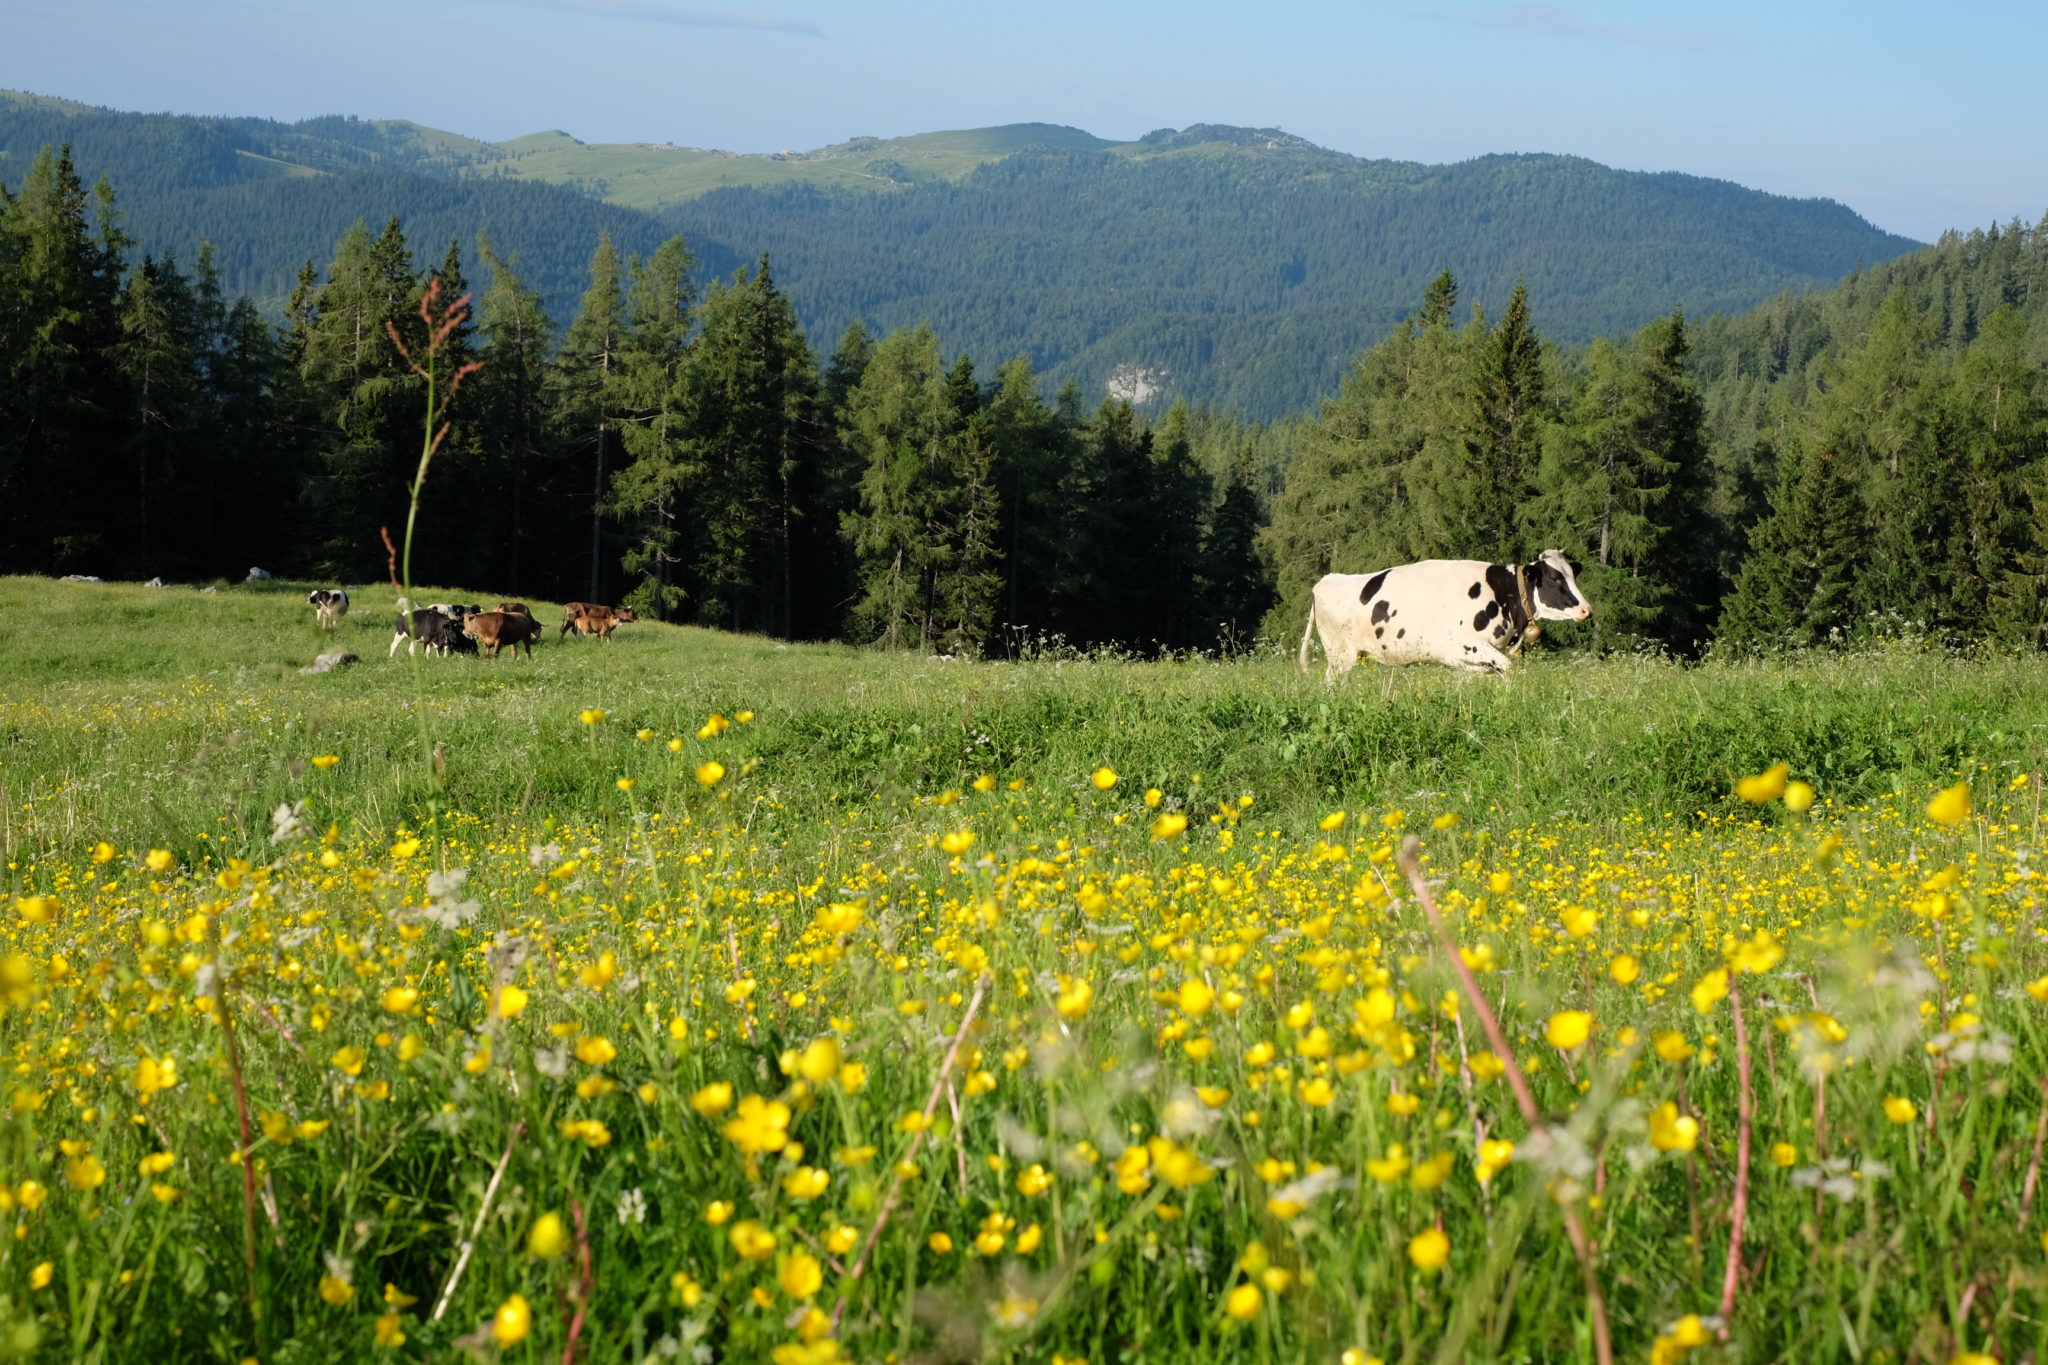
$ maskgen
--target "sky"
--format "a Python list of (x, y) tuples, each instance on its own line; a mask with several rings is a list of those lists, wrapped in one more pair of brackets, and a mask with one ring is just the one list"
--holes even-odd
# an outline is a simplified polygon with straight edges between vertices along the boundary
[(1068, 124), (1117, 141), (1200, 122), (1277, 127), (1343, 153), (1438, 163), (1498, 152), (1568, 152), (1624, 169), (1685, 171), (1791, 196), (1835, 198), (1884, 228), (1919, 239), (2048, 211), (2048, 149), (2037, 92), (2039, 53), (2048, 50), (2048, 7), (2035, 0), (1985, 0), (1954, 12), (1919, 0), (1721, 0), (1713, 5), (1581, 0), (1574, 4), (1340, 0), (1041, 0), (1029, 6), (907, 0), (708, 0), (8, 0), (0, 85), (121, 109), (299, 118), (336, 113), (409, 120), (493, 141), (557, 127), (587, 142), (662, 142), (746, 152), (815, 148), (848, 139), (1025, 122)]

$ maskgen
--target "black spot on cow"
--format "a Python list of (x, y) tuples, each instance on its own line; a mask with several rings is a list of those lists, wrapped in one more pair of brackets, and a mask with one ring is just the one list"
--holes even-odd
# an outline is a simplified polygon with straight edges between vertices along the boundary
[(1384, 636), (1384, 626), (1379, 626), (1375, 628), (1375, 638), (1379, 638)]
[(1482, 591), (1482, 584), (1476, 581), (1469, 590), (1468, 595), (1471, 599), (1477, 600), (1480, 596)]
[(1523, 602), (1522, 593), (1514, 569), (1507, 565), (1489, 564), (1485, 572), (1486, 583), (1500, 609), (1503, 631), (1506, 636), (1518, 635), (1529, 620), (1529, 613)]
[(1405, 638), (1405, 628), (1397, 630), (1397, 639)]
[(1392, 613), (1388, 605), (1384, 600), (1373, 604), (1370, 618), (1373, 624), (1380, 624), (1385, 622), (1391, 617)]
[(1372, 602), (1387, 576), (1387, 570), (1374, 575), (1364, 584), (1360, 594), (1360, 603), (1364, 604)]
[(1475, 652), (1475, 647), (1469, 644), (1463, 646), (1463, 649), (1466, 654), (1471, 654)]
[(1501, 611), (1501, 604), (1497, 601), (1491, 601), (1473, 618), (1473, 629), (1483, 634)]

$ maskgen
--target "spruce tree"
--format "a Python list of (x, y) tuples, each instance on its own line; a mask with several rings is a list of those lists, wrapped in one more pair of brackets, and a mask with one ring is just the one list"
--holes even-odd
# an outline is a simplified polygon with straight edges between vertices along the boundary
[(575, 484), (574, 503), (580, 508), (586, 552), (581, 593), (590, 600), (601, 601), (605, 598), (604, 504), (614, 462), (615, 429), (628, 405), (621, 387), (620, 353), (628, 332), (618, 253), (607, 234), (602, 235), (589, 263), (589, 283), (557, 359), (559, 381), (556, 423), (564, 438), (560, 447), (567, 462), (582, 473), (562, 480)]
[(686, 525), (687, 490), (702, 468), (687, 436), (689, 397), (684, 387), (694, 295), (690, 277), (694, 262), (680, 238), (671, 238), (646, 261), (629, 261), (625, 333), (619, 348), (614, 389), (623, 406), (617, 432), (621, 458), (610, 479), (605, 509), (619, 524), (623, 548), (621, 566), (627, 586), (624, 602), (657, 617), (669, 618), (692, 590), (682, 582), (686, 540), (695, 528)]
[(1528, 556), (1520, 511), (1532, 492), (1548, 415), (1544, 407), (1545, 380), (1541, 340), (1531, 324), (1525, 287), (1518, 282), (1498, 325), (1468, 328), (1471, 423), (1463, 434), (1453, 475), (1437, 486), (1447, 538), (1455, 536), (1463, 556), (1512, 563)]
[(481, 547), (494, 571), (491, 580), (504, 582), (512, 593), (529, 594), (538, 581), (537, 568), (523, 552), (530, 536), (543, 545), (576, 529), (557, 513), (553, 499), (535, 496), (547, 450), (552, 372), (548, 363), (556, 331), (538, 292), (525, 285), (513, 263), (501, 258), (487, 238), (479, 238), (478, 255), (490, 275), (477, 309), (483, 341), (484, 369), (472, 380), (484, 485), (501, 498), (508, 514), (506, 524), (491, 528), (493, 544)]
[(1781, 475), (1771, 514), (1752, 531), (1750, 551), (1722, 615), (1717, 639), (1739, 648), (1816, 645), (1838, 639), (1852, 628), (1858, 616), (1858, 582), (1866, 571), (1867, 535), (1858, 498), (1837, 451), (1818, 445), (1785, 452), (1779, 459)]

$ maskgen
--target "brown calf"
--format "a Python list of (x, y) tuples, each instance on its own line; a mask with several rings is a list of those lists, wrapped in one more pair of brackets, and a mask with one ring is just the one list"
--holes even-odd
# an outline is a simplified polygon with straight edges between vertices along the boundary
[(471, 616), (463, 622), (463, 634), (476, 641), (486, 657), (495, 658), (503, 647), (512, 646), (516, 655), (520, 646), (524, 645), (528, 659), (532, 658), (532, 642), (540, 635), (540, 627), (528, 613), (510, 612), (500, 610)]
[(607, 641), (616, 625), (638, 621), (636, 613), (631, 608), (616, 608), (595, 604), (577, 602), (565, 604), (565, 617), (560, 634), (566, 634), (573, 628), (580, 635), (595, 635)]

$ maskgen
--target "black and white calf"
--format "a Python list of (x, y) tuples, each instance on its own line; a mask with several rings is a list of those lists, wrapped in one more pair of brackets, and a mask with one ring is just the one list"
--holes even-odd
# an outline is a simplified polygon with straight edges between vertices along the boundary
[(1509, 654), (1536, 620), (1586, 620), (1592, 615), (1563, 551), (1547, 549), (1525, 566), (1475, 561), (1433, 560), (1398, 566), (1370, 574), (1329, 574), (1317, 583), (1298, 658), (1302, 670), (1308, 671), (1311, 638), (1320, 632), (1326, 658), (1326, 682), (1345, 676), (1362, 654), (1389, 665), (1430, 662), (1505, 674), (1510, 668)]
[(329, 629), (338, 628), (342, 618), (349, 611), (349, 599), (345, 590), (338, 588), (330, 590), (314, 590), (308, 594), (307, 603), (315, 608), (317, 621), (321, 627)]
[(410, 655), (417, 646), (425, 645), (428, 654), (475, 653), (477, 645), (463, 633), (463, 622), (480, 611), (480, 607), (443, 604), (408, 610), (409, 604), (402, 596), (399, 600), (400, 611), (395, 620), (395, 635), (386, 657), (392, 657), (401, 643), (406, 643)]

